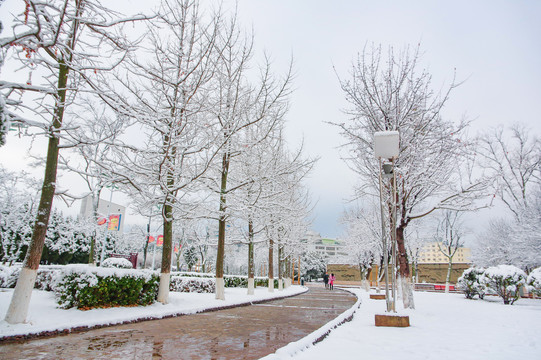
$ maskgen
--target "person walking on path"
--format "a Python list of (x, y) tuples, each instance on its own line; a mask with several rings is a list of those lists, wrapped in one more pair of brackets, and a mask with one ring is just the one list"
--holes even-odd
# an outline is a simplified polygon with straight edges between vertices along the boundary
[(335, 279), (334, 273), (332, 273), (329, 279), (329, 284), (330, 290), (333, 290), (333, 287)]
[(328, 289), (329, 276), (327, 272), (326, 272), (323, 278), (326, 290), (327, 289)]

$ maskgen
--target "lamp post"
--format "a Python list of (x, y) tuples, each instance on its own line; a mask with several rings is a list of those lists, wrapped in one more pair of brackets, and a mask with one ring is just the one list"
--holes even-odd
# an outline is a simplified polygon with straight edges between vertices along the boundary
[[(379, 168), (378, 174), (379, 180), (381, 221), (382, 231), (382, 239), (384, 262), (385, 293), (387, 312), (396, 312), (396, 294), (396, 206), (396, 177), (394, 169), (395, 161), (399, 154), (399, 135), (398, 131), (383, 131), (374, 133), (374, 150), (375, 156), (378, 160)], [(389, 296), (389, 281), (388, 266), (389, 268), (387, 237), (388, 231), (386, 227), (385, 214), (390, 211), (390, 237), (392, 253), (391, 259), (392, 271), (391, 279), (392, 293), (392, 297)], [(389, 179), (391, 187), (390, 203), (384, 197), (384, 186), (383, 179)]]

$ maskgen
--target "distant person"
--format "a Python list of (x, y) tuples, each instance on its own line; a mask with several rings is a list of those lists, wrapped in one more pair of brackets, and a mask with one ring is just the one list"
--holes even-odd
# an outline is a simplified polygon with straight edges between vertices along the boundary
[(333, 287), (335, 279), (334, 273), (332, 273), (329, 279), (329, 282), (330, 290), (333, 290)]
[(325, 273), (325, 274), (323, 278), (326, 290), (327, 288), (328, 290), (329, 277), (328, 273)]

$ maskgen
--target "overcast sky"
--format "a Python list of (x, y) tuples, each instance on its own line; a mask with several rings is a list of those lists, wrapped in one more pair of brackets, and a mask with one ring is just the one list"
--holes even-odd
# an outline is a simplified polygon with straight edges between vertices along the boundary
[[(346, 205), (344, 201), (351, 197), (356, 179), (352, 171), (342, 162), (337, 147), (343, 142), (336, 128), (324, 122), (343, 122), (346, 116), (340, 111), (347, 106), (333, 67), (341, 77), (347, 78), (352, 61), (368, 42), (401, 48), (408, 45), (416, 46), (419, 42), (424, 53), (422, 62), (433, 75), (433, 85), (436, 90), (450, 81), (455, 68), (459, 80), (467, 80), (452, 95), (445, 112), (447, 119), (459, 119), (464, 113), (474, 120), (474, 132), (490, 126), (524, 121), (539, 135), (541, 128), (539, 109), (541, 102), (541, 1), (314, 1), (271, 1), (239, 0), (238, 5), (239, 18), (244, 25), (254, 29), (257, 53), (266, 51), (274, 61), (277, 71), (282, 73), (292, 57), (296, 74), (288, 121), (287, 137), (293, 149), (304, 139), (306, 155), (321, 158), (307, 182), (315, 203), (313, 229), (327, 237), (339, 237), (341, 230), (337, 220)], [(0, 149), (0, 162), (15, 167), (21, 163), (25, 152), (16, 147), (18, 139), (9, 137), (9, 146)], [(1, 19), (14, 2), (21, 8), (22, 1), (8, 0), (0, 8)], [(129, 5), (127, 13), (153, 1), (126, 1)], [(224, 7), (231, 9), (236, 2), (227, 0)]]

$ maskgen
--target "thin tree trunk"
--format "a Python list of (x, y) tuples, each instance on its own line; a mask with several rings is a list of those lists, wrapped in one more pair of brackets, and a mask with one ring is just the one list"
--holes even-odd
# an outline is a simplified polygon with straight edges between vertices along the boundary
[(280, 245), (278, 245), (278, 290), (281, 291), (283, 290), (283, 258), (282, 260), (283, 254), (283, 247)]
[(163, 208), (163, 214), (164, 218), (163, 225), (163, 239), (162, 256), (160, 278), (160, 282), (158, 296), (157, 300), (163, 304), (168, 304), (171, 265), (172, 255), (173, 222), (173, 207), (172, 203), (173, 199), (170, 194), (167, 198)]
[(249, 218), (248, 227), (248, 236), (249, 240), (248, 247), (248, 295), (253, 295), (255, 286), (254, 281), (254, 274), (255, 270), (254, 259), (254, 245), (253, 241), (254, 235), (253, 225), (253, 221)]
[(445, 289), (445, 293), (447, 293), (449, 292), (450, 280), (452, 269), (452, 257), (449, 257), (448, 269), (447, 272)]
[(273, 292), (274, 290), (274, 280), (273, 275), (274, 277), (274, 271), (273, 264), (274, 258), (273, 260), (274, 251), (273, 246), (274, 248), (274, 243), (273, 238), (269, 239), (269, 250), (268, 271), (268, 288), (269, 292)]
[(221, 300), (225, 300), (225, 285), (223, 277), (224, 273), (223, 271), (225, 250), (225, 241), (226, 219), (226, 199), (227, 179), (230, 160), (230, 156), (227, 152), (223, 154), (222, 162), (221, 185), (220, 195), (219, 214), (218, 243), (216, 265), (216, 289), (215, 298)]

